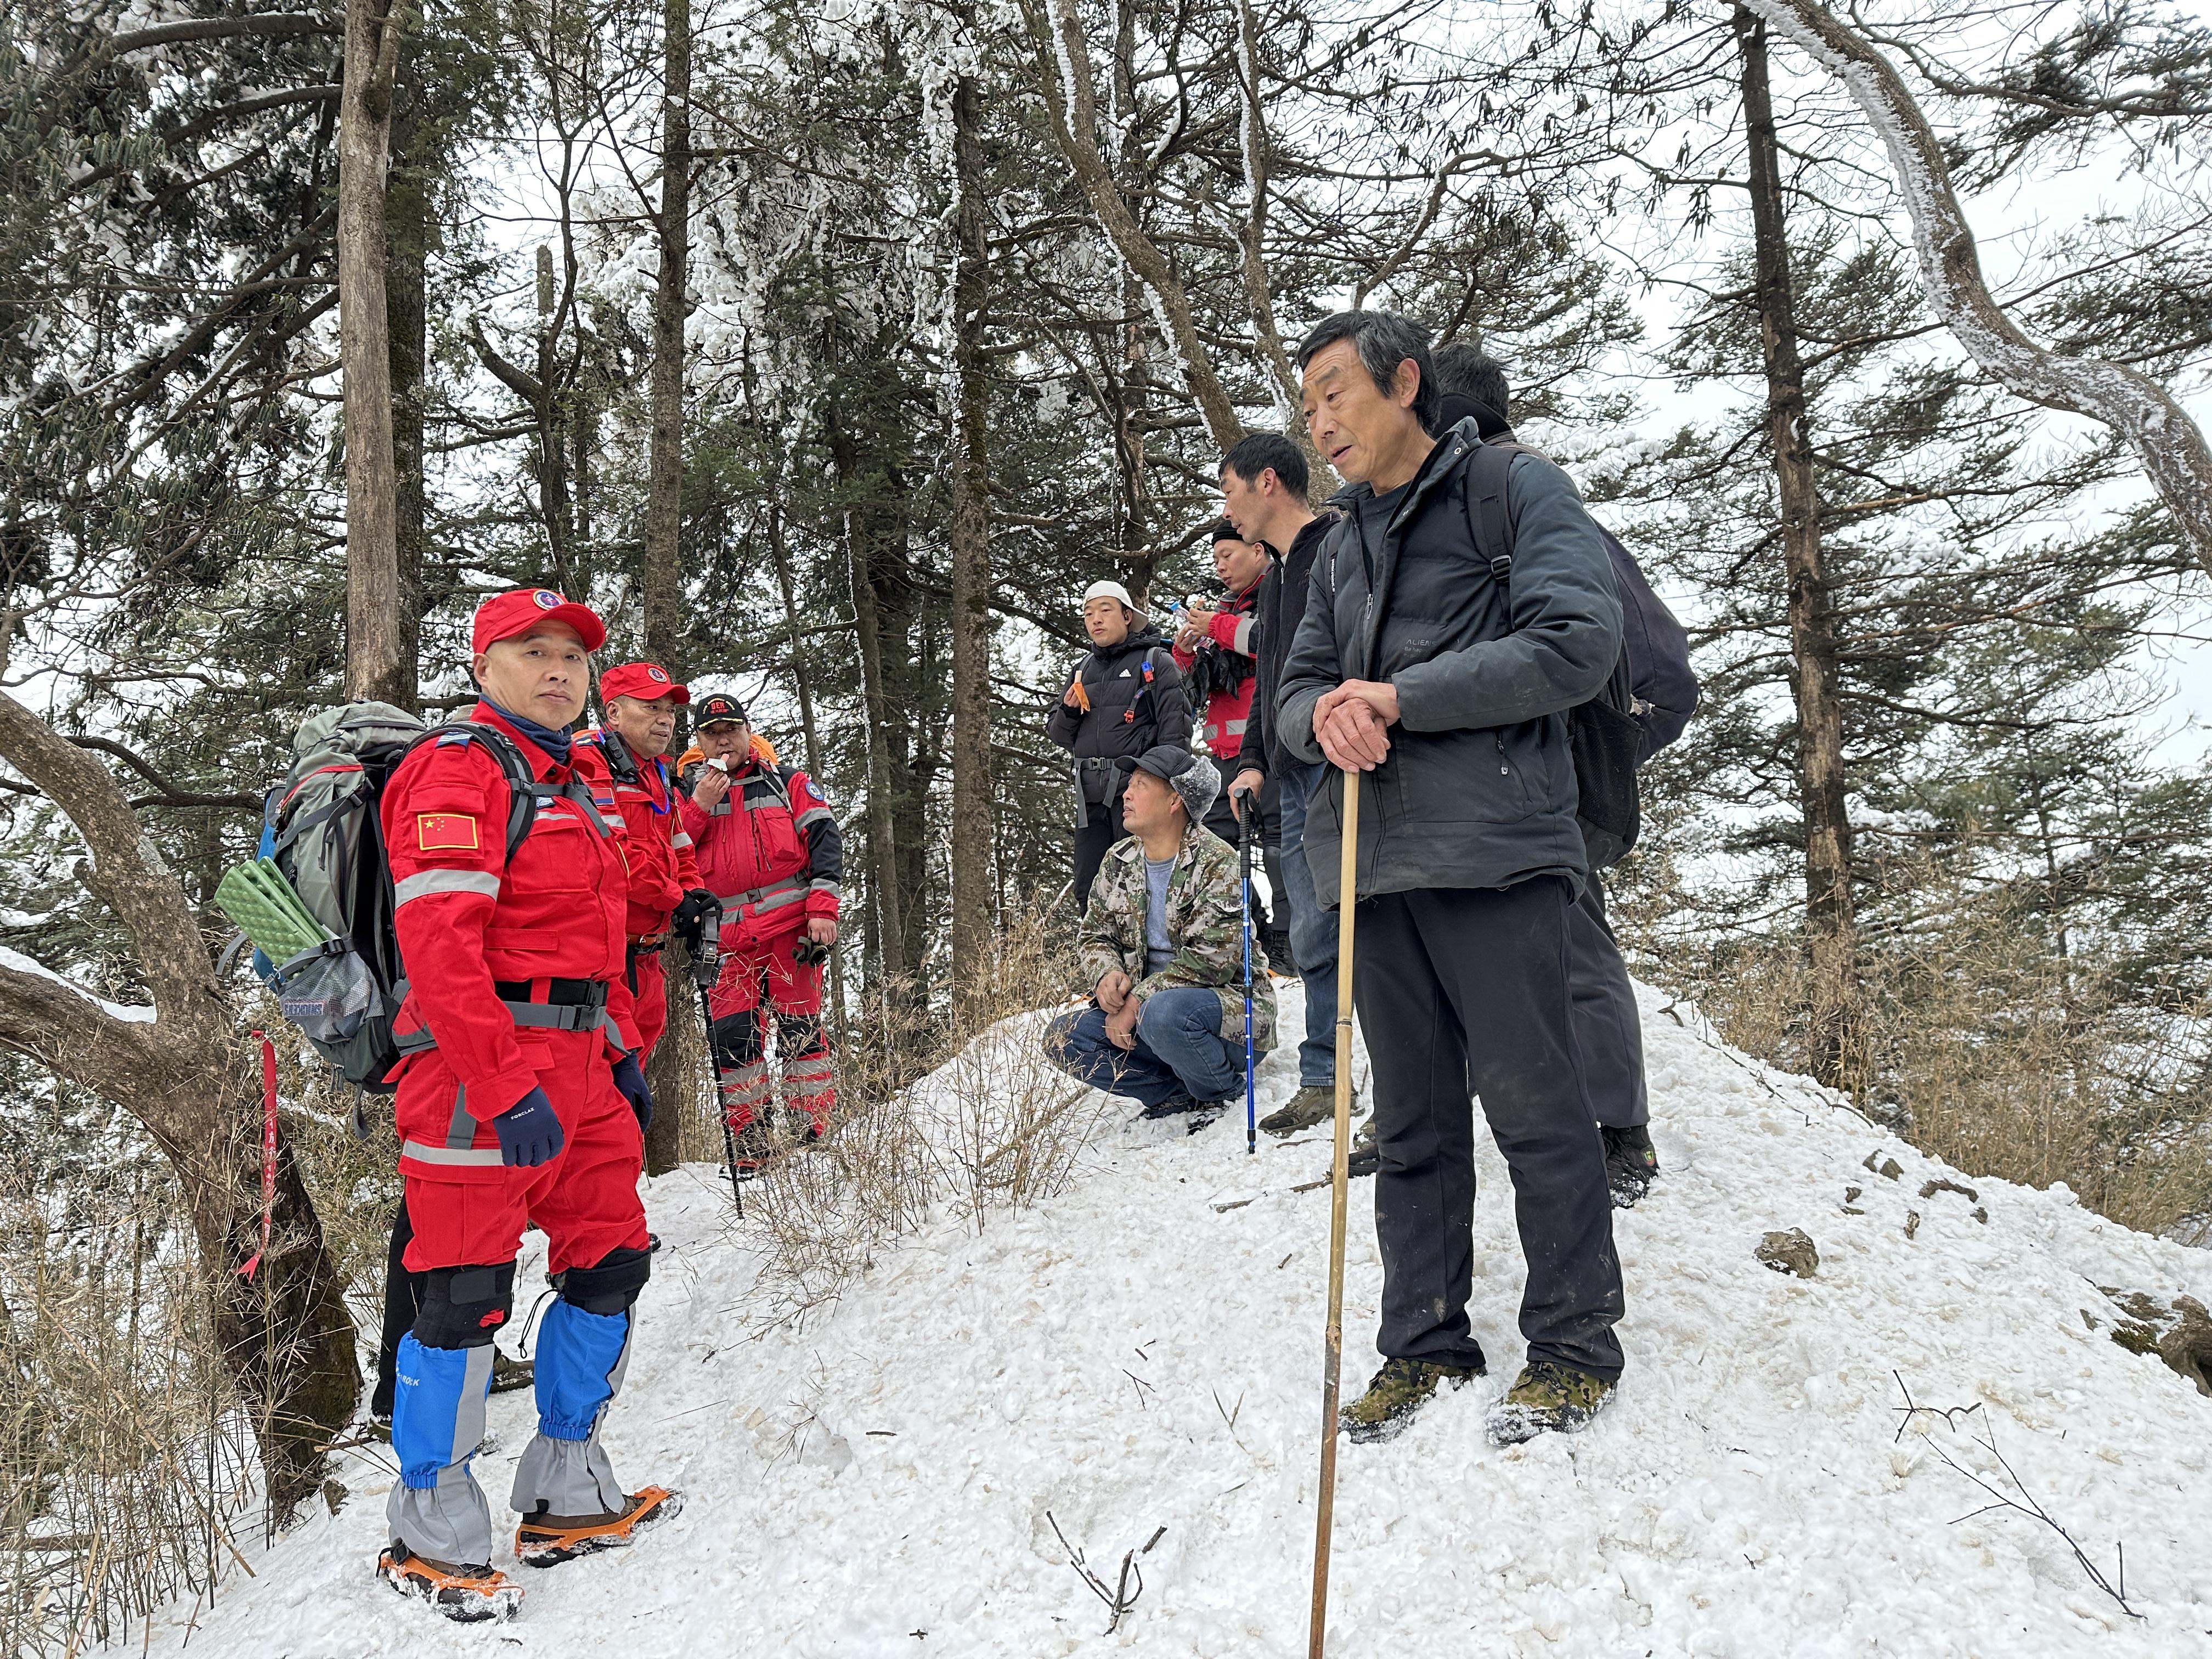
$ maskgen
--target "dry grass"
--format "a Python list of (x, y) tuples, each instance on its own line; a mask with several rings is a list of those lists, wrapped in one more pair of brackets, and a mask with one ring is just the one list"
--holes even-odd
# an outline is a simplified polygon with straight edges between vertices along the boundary
[(202, 1272), (175, 1189), (154, 1177), (78, 1185), (63, 1200), (33, 1168), (0, 1170), (0, 1650), (23, 1656), (70, 1655), (130, 1640), (157, 1606), (212, 1595), (232, 1560), (229, 1536), (256, 1501), (252, 1439), (220, 1367), (206, 1320)]
[(1098, 1122), (1098, 1098), (1044, 1059), (1036, 1012), (1065, 1001), (1073, 969), (1063, 945), (1064, 922), (1042, 908), (1017, 916), (999, 938), (983, 982), (963, 1010), (931, 1009), (905, 985), (871, 991), (859, 1019), (838, 1041), (838, 1127), (815, 1152), (781, 1159), (745, 1189), (746, 1212), (766, 1232), (766, 1279), (772, 1319), (790, 1319), (830, 1299), (885, 1245), (923, 1224), (943, 1205), (979, 1231), (994, 1212), (1019, 1211), (1063, 1189)]
[[(2212, 1239), (2212, 1091), (2203, 1041), (2212, 1008), (2159, 1006), (2092, 955), (2057, 956), (2036, 929), (1993, 907), (1927, 903), (1916, 929), (1873, 939), (1863, 952), (1860, 1037), (1848, 1080), (1856, 1104), (1921, 1148), (1961, 1169), (2042, 1188), (2064, 1182), (2088, 1206), (2128, 1226), (2195, 1243)], [(1674, 945), (1638, 970), (1692, 997), (1732, 1045), (1786, 1070), (1808, 1071), (1809, 974), (1794, 937), (1744, 936)]]

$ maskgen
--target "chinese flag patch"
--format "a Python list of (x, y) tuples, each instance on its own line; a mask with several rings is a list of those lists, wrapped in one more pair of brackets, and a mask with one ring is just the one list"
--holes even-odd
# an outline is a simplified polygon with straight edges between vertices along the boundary
[(451, 850), (480, 851), (477, 822), (473, 816), (453, 813), (419, 813), (416, 815), (418, 848), (422, 851)]

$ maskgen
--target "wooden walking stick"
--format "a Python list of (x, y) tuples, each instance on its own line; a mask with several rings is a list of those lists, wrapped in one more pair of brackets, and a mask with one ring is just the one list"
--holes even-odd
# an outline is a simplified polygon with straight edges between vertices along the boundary
[(1309, 1644), (1310, 1659), (1322, 1659), (1325, 1640), (1340, 1381), (1344, 1264), (1346, 1243), (1353, 1005), (1352, 981), (1360, 773), (1344, 770), (1343, 821), (1340, 875), (1331, 1234), (1324, 1374), (1323, 1421)]

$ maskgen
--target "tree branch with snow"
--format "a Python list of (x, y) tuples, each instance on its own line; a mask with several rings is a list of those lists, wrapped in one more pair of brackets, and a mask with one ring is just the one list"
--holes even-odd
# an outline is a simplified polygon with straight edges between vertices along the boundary
[(1941, 143), (1903, 78), (1878, 49), (1814, 0), (1740, 0), (1743, 9), (1762, 20), (1843, 82), (1884, 144), (1911, 216), (1924, 288), (1937, 313), (1977, 362), (2010, 392), (2035, 404), (2088, 416), (2111, 428), (2129, 442), (2198, 562), (2212, 571), (2212, 446), (2176, 399), (2148, 376), (2124, 366), (2092, 358), (2062, 356), (2029, 337), (1993, 299), (1980, 269), (1977, 243), (1954, 189)]

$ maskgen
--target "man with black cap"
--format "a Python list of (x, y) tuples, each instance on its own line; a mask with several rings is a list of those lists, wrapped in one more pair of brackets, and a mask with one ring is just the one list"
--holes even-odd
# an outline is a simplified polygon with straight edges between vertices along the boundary
[(842, 862), (841, 831), (827, 803), (805, 773), (772, 760), (755, 743), (745, 708), (734, 696), (716, 692), (696, 704), (697, 743), (705, 759), (685, 773), (678, 804), (683, 828), (694, 840), (700, 879), (720, 902), (722, 969), (709, 998), (710, 1035), (726, 1122), (735, 1135), (740, 1166), (757, 1169), (769, 1152), (765, 1116), (770, 1097), (765, 1017), (774, 1013), (785, 1104), (795, 1113), (799, 1137), (809, 1142), (827, 1133), (835, 1102), (831, 1056), (821, 1013), (824, 965), (837, 939)]
[[(1055, 1021), (1045, 1039), (1046, 1052), (1062, 1067), (1097, 1088), (1139, 1100), (1148, 1116), (1164, 1116), (1218, 1104), (1242, 1091), (1244, 1018), (1240, 874), (1237, 854), (1200, 824), (1220, 786), (1215, 768), (1184, 750), (1161, 745), (1129, 762), (1121, 813), (1130, 834), (1107, 851), (1079, 937), (1079, 961), (1092, 1004)], [(1273, 1045), (1275, 1005), (1268, 976), (1259, 973), (1252, 982), (1255, 1047), (1263, 1053)]]

